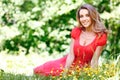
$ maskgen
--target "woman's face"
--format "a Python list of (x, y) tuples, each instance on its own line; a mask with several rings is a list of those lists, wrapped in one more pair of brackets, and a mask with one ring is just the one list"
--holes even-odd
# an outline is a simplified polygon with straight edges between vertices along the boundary
[(82, 9), (79, 11), (80, 21), (81, 25), (86, 28), (90, 28), (92, 23), (92, 20), (87, 9)]

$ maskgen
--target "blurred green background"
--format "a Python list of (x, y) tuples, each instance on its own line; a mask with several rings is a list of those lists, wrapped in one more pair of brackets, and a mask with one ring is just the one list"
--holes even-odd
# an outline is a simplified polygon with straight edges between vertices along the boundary
[(120, 1), (118, 0), (0, 0), (0, 51), (7, 51), (8, 54), (14, 54), (19, 56), (20, 52), (24, 52), (24, 55), (31, 54), (32, 52), (40, 54), (41, 53), (47, 53), (51, 54), (56, 53), (60, 54), (68, 50), (70, 41), (70, 32), (73, 27), (77, 25), (76, 18), (76, 11), (79, 7), (81, 5), (85, 3), (88, 3), (93, 5), (99, 12), (103, 22), (105, 25), (110, 31), (108, 37), (107, 45), (103, 51), (102, 56), (108, 59), (113, 59), (117, 58), (118, 55), (120, 55)]

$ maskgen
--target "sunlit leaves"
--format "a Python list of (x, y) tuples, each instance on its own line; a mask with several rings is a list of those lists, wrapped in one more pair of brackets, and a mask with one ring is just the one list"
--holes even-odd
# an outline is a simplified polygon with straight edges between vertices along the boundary
[[(89, 0), (61, 0), (63, 1), (57, 0), (12, 0), (1, 0), (0, 3), (0, 13), (1, 11), (0, 18), (0, 31), (3, 32), (4, 32), (4, 26), (6, 29), (6, 25), (10, 31), (10, 33), (4, 34), (2, 33), (0, 33), (1, 34), (0, 39), (2, 41), (6, 39), (10, 39), (6, 41), (8, 45), (4, 47), (10, 51), (12, 51), (12, 49), (17, 48), (19, 49), (18, 45), (19, 45), (27, 49), (27, 52), (29, 52), (29, 49), (33, 48), (36, 49), (41, 52), (41, 49), (40, 44), (42, 44), (42, 42), (46, 44), (46, 50), (47, 52), (52, 54), (55, 51), (60, 52), (64, 51), (67, 47), (70, 41), (70, 32), (73, 27), (77, 25), (76, 18), (76, 13), (77, 9), (81, 4), (88, 3), (92, 4), (100, 13), (103, 20), (107, 28), (111, 28), (114, 35), (115, 33), (118, 37), (119, 24), (119, 16), (120, 18), (119, 9), (119, 1), (112, 0), (108, 1), (104, 0), (93, 0), (95, 1)], [(112, 36), (109, 37), (110, 41), (111, 41), (114, 39), (118, 41), (118, 39), (117, 37), (115, 38)], [(17, 32), (13, 30), (13, 28), (17, 30), (19, 34), (15, 33)], [(110, 45), (109, 44), (109, 48), (107, 47), (108, 50), (111, 51), (110, 49)], [(13, 46), (14, 44), (14, 47), (10, 48), (10, 46)], [(55, 43), (56, 43), (56, 45), (52, 45)], [(3, 37), (6, 36), (7, 36), (7, 38)], [(112, 42), (111, 45), (113, 45)], [(11, 36), (12, 33), (12, 38)]]
[(11, 0), (11, 2), (18, 6), (22, 5), (24, 2), (24, 0)]
[[(20, 34), (19, 30), (17, 28), (13, 27), (10, 28), (6, 26), (4, 27), (3, 27), (0, 29), (1, 33), (1, 35), (5, 37), (6, 41), (8, 38), (9, 40), (16, 36)], [(9, 35), (8, 33), (9, 31)]]
[(101, 14), (101, 17), (104, 19), (116, 18), (120, 18), (120, 13), (118, 13), (120, 10), (120, 5), (116, 7), (115, 7), (111, 13), (106, 12), (105, 10), (104, 13)]

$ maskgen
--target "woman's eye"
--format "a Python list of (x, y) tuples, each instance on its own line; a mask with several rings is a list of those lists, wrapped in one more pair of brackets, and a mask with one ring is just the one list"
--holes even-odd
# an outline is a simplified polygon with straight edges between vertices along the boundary
[(80, 15), (80, 18), (84, 17), (82, 16), (84, 15)]
[(85, 15), (88, 17), (91, 15), (87, 14)]

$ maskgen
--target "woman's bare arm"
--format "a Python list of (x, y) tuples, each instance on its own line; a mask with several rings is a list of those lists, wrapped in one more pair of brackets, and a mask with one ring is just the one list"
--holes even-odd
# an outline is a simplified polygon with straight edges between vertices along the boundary
[(92, 58), (91, 63), (91, 68), (97, 68), (98, 66), (98, 62), (99, 58), (104, 46), (98, 46), (96, 49), (96, 50)]
[(71, 65), (74, 59), (74, 54), (73, 49), (74, 43), (74, 39), (72, 39), (71, 42), (70, 47), (70, 51), (67, 57), (66, 62), (65, 69), (68, 69)]

